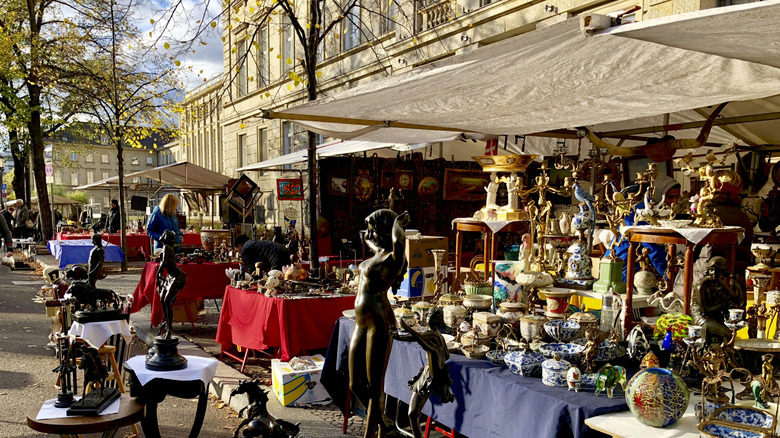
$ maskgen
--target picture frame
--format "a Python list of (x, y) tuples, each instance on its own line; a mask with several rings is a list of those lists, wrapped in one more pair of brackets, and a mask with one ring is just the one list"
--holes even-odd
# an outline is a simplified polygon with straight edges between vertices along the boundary
[(438, 178), (434, 177), (425, 177), (420, 182), (417, 189), (419, 197), (424, 200), (429, 201), (435, 200), (437, 198), (440, 191), (440, 183)]
[(673, 168), (672, 161), (668, 160), (663, 162), (656, 162), (644, 156), (638, 157), (623, 158), (623, 174), (624, 186), (627, 187), (633, 184), (636, 179), (637, 173), (647, 172), (648, 164), (653, 163), (657, 164), (658, 172), (659, 175), (665, 175), (671, 177)]
[(400, 190), (414, 190), (414, 171), (410, 170), (398, 170), (394, 172), (396, 177), (395, 183), (395, 187)]
[(490, 180), (490, 174), (479, 170), (449, 169), (445, 169), (443, 187), (444, 185), (443, 198), (445, 200), (478, 201), (485, 201), (487, 194), (485, 190)]
[(303, 184), (301, 179), (291, 179), (277, 179), (277, 196), (279, 201), (298, 201), (304, 199), (303, 190)]
[(257, 184), (251, 179), (247, 175), (243, 174), (240, 178), (233, 183), (230, 189), (231, 193), (246, 202), (250, 201), (254, 197), (255, 191), (257, 188)]
[(349, 179), (347, 176), (341, 175), (336, 174), (329, 177), (327, 188), (327, 194), (334, 196), (347, 196), (349, 193)]
[(381, 170), (381, 176), (380, 189), (389, 189), (395, 187), (397, 179), (395, 170)]

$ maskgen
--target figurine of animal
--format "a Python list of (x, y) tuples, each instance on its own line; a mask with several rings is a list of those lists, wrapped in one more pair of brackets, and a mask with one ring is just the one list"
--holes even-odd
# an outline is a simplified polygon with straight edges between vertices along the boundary
[(628, 344), (627, 352), (630, 358), (634, 360), (641, 360), (650, 350), (650, 345), (643, 331), (641, 326), (637, 325), (633, 327), (627, 338)]
[(620, 366), (614, 366), (607, 364), (600, 368), (596, 375), (596, 388), (595, 395), (598, 396), (602, 391), (606, 391), (608, 398), (613, 399), (613, 390), (619, 383), (625, 392), (626, 378), (626, 369)]
[(109, 289), (92, 288), (86, 281), (74, 281), (68, 288), (66, 294), (69, 294), (79, 302), (79, 309), (90, 309), (94, 310), (101, 309), (105, 309), (111, 306), (115, 308), (118, 307), (118, 298), (115, 292)]
[(298, 435), (299, 431), (299, 423), (294, 424), (284, 420), (277, 419), (268, 413), (266, 406), (268, 399), (267, 392), (261, 389), (258, 378), (253, 380), (241, 380), (238, 387), (231, 391), (230, 397), (241, 394), (246, 394), (250, 403), (239, 411), (239, 418), (245, 410), (247, 413), (247, 418), (240, 423), (234, 434), (234, 438), (239, 438), (239, 432), (245, 427), (241, 436), (244, 438), (255, 438), (259, 437), (268, 438), (292, 438)]
[(89, 347), (86, 344), (81, 346), (82, 357), (81, 358), (81, 362), (78, 368), (84, 370), (84, 376), (83, 395), (86, 395), (86, 391), (89, 386), (104, 388), (105, 384), (105, 379), (108, 377), (109, 373), (104, 363), (99, 356), (97, 349)]

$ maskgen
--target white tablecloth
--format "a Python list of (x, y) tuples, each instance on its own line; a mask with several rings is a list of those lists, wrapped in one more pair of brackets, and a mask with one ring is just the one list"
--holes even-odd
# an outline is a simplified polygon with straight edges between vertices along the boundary
[(519, 222), (519, 220), (497, 221), (478, 220), (470, 218), (457, 218), (452, 221), (453, 229), (456, 223), (481, 223), (488, 227), (493, 233), (499, 232), (502, 229), (509, 224), (515, 222)]
[(142, 355), (138, 355), (131, 358), (125, 362), (124, 367), (133, 370), (141, 384), (145, 385), (150, 381), (156, 378), (160, 378), (179, 381), (190, 381), (199, 380), (203, 381), (204, 385), (209, 385), (216, 373), (218, 361), (213, 358), (207, 358), (195, 356), (184, 356), (187, 360), (187, 367), (181, 370), (165, 371), (156, 371), (147, 369), (145, 365), (146, 356)]
[(99, 348), (112, 336), (118, 334), (122, 335), (126, 343), (130, 343), (131, 335), (129, 324), (126, 320), (117, 320), (113, 321), (109, 321), (93, 322), (82, 324), (74, 321), (69, 331), (69, 335), (82, 338), (93, 348)]
[(672, 230), (678, 233), (692, 243), (698, 244), (708, 236), (712, 232), (715, 230), (724, 230), (739, 231), (737, 238), (737, 243), (740, 243), (744, 237), (744, 230), (742, 227), (734, 226), (728, 226), (720, 228), (706, 228), (688, 227), (678, 228), (656, 227), (648, 225), (641, 225), (637, 226), (627, 227), (626, 230), (641, 230), (664, 229)]
[[(62, 408), (58, 408), (54, 406), (56, 399), (51, 399), (44, 402), (35, 420), (42, 420), (63, 418), (72, 417), (67, 415), (68, 407)], [(118, 398), (103, 410), (100, 415), (107, 415), (116, 414), (119, 412), (121, 396), (120, 398)], [(74, 397), (74, 400), (78, 400), (82, 397)]]

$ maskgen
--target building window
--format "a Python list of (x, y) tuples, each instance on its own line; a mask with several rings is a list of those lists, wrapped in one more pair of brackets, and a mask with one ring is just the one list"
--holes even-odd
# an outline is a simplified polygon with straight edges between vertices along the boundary
[(282, 53), (280, 72), (282, 77), (286, 75), (286, 71), (294, 67), (294, 53), (295, 37), (294, 30), (289, 17), (285, 15), (282, 20), (281, 27), (281, 48), (282, 46), (281, 55)]
[(153, 166), (153, 158), (151, 156), (146, 158), (146, 165), (149, 166)]
[(85, 154), (85, 162), (89, 163), (93, 163), (94, 161), (93, 155), (92, 153), (89, 153)]
[(238, 80), (237, 84), (239, 97), (244, 96), (248, 93), (248, 84), (247, 51), (247, 45), (246, 40), (241, 39), (238, 43), (237, 52), (238, 76)]
[(94, 171), (90, 171), (92, 170), (88, 171), (87, 172), (87, 184), (91, 184), (94, 183)]
[(139, 161), (138, 157), (132, 157), (131, 160), (131, 164), (134, 165), (139, 165)]
[(109, 158), (108, 154), (102, 154), (101, 158), (101, 162), (105, 164), (108, 164), (109, 162)]
[(257, 62), (258, 88), (262, 88), (268, 86), (270, 82), (270, 70), (268, 36), (268, 26), (263, 26), (258, 33), (258, 39), (257, 54), (256, 58)]
[(71, 152), (69, 155), (69, 157), (70, 161), (75, 162), (79, 161), (78, 160), (78, 154), (75, 152)]
[[(307, 144), (307, 131), (301, 127), (291, 122), (283, 122), (282, 155), (286, 155), (298, 150), (305, 148)], [(284, 168), (292, 168), (292, 165), (285, 165)]]
[(58, 170), (55, 173), (55, 184), (62, 184), (62, 171)]
[(141, 177), (136, 177), (134, 178), (133, 179), (133, 183), (137, 184), (140, 183), (141, 183)]
[(259, 128), (257, 135), (257, 143), (256, 162), (260, 162), (264, 161), (266, 155), (268, 134), (268, 130), (265, 128)]
[(71, 185), (74, 186), (78, 186), (79, 184), (78, 172), (72, 171), (71, 174)]
[(358, 0), (343, 20), (343, 50), (346, 51), (356, 47), (360, 44), (361, 37), (360, 20), (360, 3)]
[(110, 177), (108, 171), (103, 171), (102, 174), (102, 179), (106, 179)]
[(239, 134), (237, 140), (237, 146), (238, 168), (242, 167), (248, 164), (248, 154), (246, 142), (246, 134)]
[(110, 205), (110, 201), (108, 196), (103, 196), (103, 206), (108, 207)]
[(381, 33), (387, 33), (395, 30), (398, 13), (398, 5), (395, 0), (389, 0), (389, 2), (383, 2), (380, 0), (380, 4), (384, 10), (382, 24), (383, 24), (383, 28)]

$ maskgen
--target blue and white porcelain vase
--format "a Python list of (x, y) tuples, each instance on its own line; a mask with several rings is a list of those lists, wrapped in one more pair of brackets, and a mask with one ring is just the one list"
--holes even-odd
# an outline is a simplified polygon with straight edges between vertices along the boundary
[(589, 230), (593, 222), (593, 219), (590, 214), (590, 211), (588, 210), (586, 205), (579, 205), (579, 212), (572, 218), (571, 225), (571, 231), (577, 230), (583, 233), (584, 236), (586, 230)]

